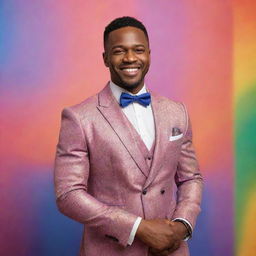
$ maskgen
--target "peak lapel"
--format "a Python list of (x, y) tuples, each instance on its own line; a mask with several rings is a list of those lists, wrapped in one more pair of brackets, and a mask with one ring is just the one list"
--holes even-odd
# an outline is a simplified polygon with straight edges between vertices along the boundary
[(137, 145), (137, 143), (132, 134), (130, 130), (129, 126), (126, 125), (125, 121), (125, 117), (118, 103), (112, 94), (109, 84), (107, 84), (105, 88), (98, 94), (99, 98), (99, 103), (98, 108), (100, 112), (104, 117), (119, 138), (122, 143), (143, 174), (147, 177), (148, 171), (147, 171), (148, 167), (144, 158), (142, 154)]

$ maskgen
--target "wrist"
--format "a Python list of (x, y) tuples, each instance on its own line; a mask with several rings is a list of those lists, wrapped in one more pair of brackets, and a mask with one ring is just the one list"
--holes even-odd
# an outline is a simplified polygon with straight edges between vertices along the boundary
[(145, 224), (145, 220), (143, 219), (141, 220), (136, 232), (135, 236), (139, 238), (140, 238), (143, 232)]
[(185, 239), (189, 236), (190, 236), (189, 230), (188, 229), (184, 222), (179, 220), (175, 220), (174, 222), (177, 228), (177, 235), (179, 236), (180, 240), (184, 240)]

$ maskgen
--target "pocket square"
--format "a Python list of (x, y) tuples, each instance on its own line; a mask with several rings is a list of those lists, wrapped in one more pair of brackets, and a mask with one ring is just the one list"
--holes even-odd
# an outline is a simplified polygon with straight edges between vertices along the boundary
[(181, 133), (181, 134), (173, 136), (171, 136), (169, 137), (169, 141), (174, 141), (179, 139), (183, 137), (183, 133)]
[(179, 128), (175, 127), (173, 127), (172, 130), (172, 136), (176, 136), (182, 133)]

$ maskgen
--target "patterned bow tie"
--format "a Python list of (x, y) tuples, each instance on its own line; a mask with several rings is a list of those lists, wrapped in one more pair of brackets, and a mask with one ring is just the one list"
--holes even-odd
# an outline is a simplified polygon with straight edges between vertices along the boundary
[(133, 102), (137, 102), (142, 105), (146, 107), (150, 104), (151, 100), (151, 96), (150, 93), (144, 93), (140, 95), (137, 96), (137, 95), (134, 96), (123, 92), (120, 97), (120, 104), (122, 107), (126, 107), (127, 106), (131, 103)]

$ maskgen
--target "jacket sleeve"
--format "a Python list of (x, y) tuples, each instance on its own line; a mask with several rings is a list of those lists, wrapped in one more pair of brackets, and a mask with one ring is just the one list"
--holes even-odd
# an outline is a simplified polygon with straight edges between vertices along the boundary
[(88, 152), (84, 134), (79, 118), (75, 114), (72, 108), (66, 108), (62, 110), (61, 121), (61, 125), (58, 144), (57, 145), (54, 169), (54, 178), (56, 201), (58, 208), (63, 214), (81, 223), (86, 224), (87, 227), (92, 227), (101, 234), (114, 239), (124, 246), (127, 246), (127, 242), (134, 223), (138, 217), (118, 207), (105, 205), (99, 201), (87, 192), (87, 184), (90, 173), (89, 153)]
[(184, 105), (182, 104), (183, 109), (185, 118), (185, 130), (180, 154), (176, 173), (175, 177), (175, 181), (177, 186), (177, 205), (172, 218), (181, 218), (187, 220), (192, 226), (194, 228), (196, 221), (196, 219), (201, 210), (200, 206), (202, 195), (203, 180), (201, 175), (196, 157), (194, 148), (192, 142), (192, 132), (191, 125), (187, 111)]

